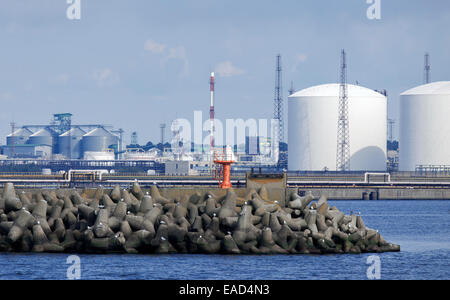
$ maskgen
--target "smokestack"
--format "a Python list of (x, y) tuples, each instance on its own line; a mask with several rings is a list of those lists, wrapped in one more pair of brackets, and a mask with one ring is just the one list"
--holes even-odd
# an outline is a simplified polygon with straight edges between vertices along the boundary
[(210, 118), (211, 126), (210, 131), (211, 129), (210, 139), (211, 145), (210, 143), (211, 148), (211, 152), (213, 150), (214, 146), (214, 72), (211, 73), (210, 82)]

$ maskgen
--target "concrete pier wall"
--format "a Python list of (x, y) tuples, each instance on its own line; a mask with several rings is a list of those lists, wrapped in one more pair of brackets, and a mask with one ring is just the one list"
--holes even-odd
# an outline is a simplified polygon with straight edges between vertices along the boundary
[[(346, 188), (285, 188), (272, 188), (267, 190), (270, 199), (277, 200), (283, 208), (289, 200), (289, 196), (294, 192), (298, 191), (300, 195), (305, 194), (311, 191), (314, 197), (318, 198), (324, 194), (331, 200), (450, 200), (450, 189), (415, 189), (393, 188), (386, 189)], [(207, 192), (212, 193), (218, 197), (225, 197), (227, 191), (219, 188), (205, 188), (188, 187), (184, 188), (160, 188), (161, 193), (164, 197), (181, 199), (185, 194), (189, 197), (195, 193), (203, 194)], [(234, 191), (239, 198), (245, 198), (248, 189), (244, 188), (235, 188)], [(95, 189), (89, 189), (84, 192), (90, 192), (95, 193)], [(147, 189), (142, 190), (147, 192)], [(254, 189), (258, 191), (259, 188)]]
[(450, 189), (379, 189), (379, 195), (380, 199), (399, 199), (397, 200), (409, 199), (418, 200), (423, 199), (427, 199), (431, 200), (436, 199), (440, 200), (443, 199), (450, 199)]
[[(305, 194), (310, 191), (317, 199), (321, 194), (326, 194), (330, 200), (450, 200), (450, 189), (440, 188), (419, 189), (419, 188), (410, 189), (406, 188), (373, 188), (375, 189), (366, 188), (290, 188), (272, 187), (267, 190), (269, 198), (279, 201), (280, 206), (285, 207), (291, 193), (298, 190), (300, 195)], [(179, 187), (163, 188), (159, 188), (163, 196), (169, 198), (180, 198), (184, 195), (190, 196), (195, 193), (203, 194), (207, 192), (211, 192), (218, 197), (225, 197), (226, 191), (219, 188), (187, 187)], [(240, 198), (245, 198), (245, 194), (249, 191), (245, 188), (234, 188), (236, 195)], [(84, 192), (88, 193), (87, 197), (93, 197), (93, 193), (95, 193), (95, 189), (85, 189)], [(25, 189), (33, 192), (41, 189)], [(257, 191), (260, 189), (256, 186), (252, 186)], [(141, 189), (144, 191), (150, 191), (150, 189)], [(77, 189), (81, 192), (83, 189)], [(0, 189), (1, 194), (3, 189)]]
[(357, 188), (317, 188), (307, 189), (299, 188), (300, 193), (302, 191), (306, 192), (311, 191), (315, 197), (319, 197), (323, 193), (327, 194), (329, 199), (338, 200), (364, 200), (364, 193), (370, 198), (368, 200), (450, 200), (450, 189), (421, 189), (391, 188), (379, 188), (375, 189)]

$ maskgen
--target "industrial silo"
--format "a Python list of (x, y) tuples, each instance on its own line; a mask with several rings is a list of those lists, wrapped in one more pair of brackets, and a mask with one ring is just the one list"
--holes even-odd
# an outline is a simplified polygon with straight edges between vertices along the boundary
[(118, 137), (102, 127), (99, 127), (87, 133), (82, 137), (81, 143), (81, 147), (83, 154), (86, 152), (104, 152), (109, 150), (112, 145), (117, 146), (118, 142)]
[(45, 145), (53, 147), (53, 133), (47, 129), (46, 128), (42, 128), (30, 136), (26, 143), (28, 144), (35, 145)]
[(29, 138), (33, 133), (30, 129), (26, 128), (21, 128), (19, 129), (14, 131), (14, 133), (7, 135), (7, 145), (10, 146), (14, 144), (15, 145), (22, 145), (26, 143)]
[(77, 159), (81, 158), (81, 141), (86, 132), (81, 129), (77, 127), (74, 127), (62, 134), (58, 138), (58, 153), (63, 155), (68, 158), (73, 159)]
[(399, 148), (399, 170), (404, 171), (413, 171), (420, 165), (425, 166), (450, 165), (450, 81), (436, 82), (419, 86), (403, 92), (400, 96), (400, 125)]
[[(288, 169), (294, 171), (318, 171), (325, 170), (336, 171), (337, 140), (340, 84), (326, 84), (308, 88), (297, 92), (288, 97)], [(387, 98), (376, 91), (359, 86), (348, 84), (348, 107), (350, 154), (350, 170), (386, 171), (387, 117)]]

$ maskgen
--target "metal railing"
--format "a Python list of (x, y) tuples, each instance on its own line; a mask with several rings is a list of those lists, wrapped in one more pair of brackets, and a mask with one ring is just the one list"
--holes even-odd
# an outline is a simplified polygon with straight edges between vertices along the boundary
[(234, 163), (234, 159), (233, 152), (231, 151), (227, 151), (227, 149), (223, 149), (219, 148), (213, 151), (213, 161), (233, 161)]
[(450, 174), (450, 166), (448, 165), (417, 165), (415, 169), (415, 173), (430, 176), (428, 175), (435, 176), (449, 176)]

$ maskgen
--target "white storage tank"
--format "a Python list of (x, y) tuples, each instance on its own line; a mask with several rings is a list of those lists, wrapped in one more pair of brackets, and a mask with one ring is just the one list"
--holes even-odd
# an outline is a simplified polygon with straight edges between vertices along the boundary
[(417, 166), (422, 165), (450, 165), (450, 81), (442, 81), (422, 85), (403, 92), (400, 96), (400, 116), (399, 157), (399, 171), (414, 171)]
[(66, 157), (70, 159), (77, 159), (81, 158), (81, 143), (82, 137), (87, 133), (78, 127), (74, 127), (62, 134), (58, 138), (58, 153), (62, 154)]
[(111, 133), (103, 127), (99, 127), (92, 130), (84, 135), (83, 136), (81, 142), (81, 149), (84, 156), (84, 152), (102, 152), (107, 151), (113, 145), (117, 145), (119, 140), (117, 136)]
[(83, 155), (83, 159), (86, 160), (108, 160), (110, 161), (115, 159), (114, 152), (110, 151), (85, 151)]
[(21, 145), (26, 144), (26, 143), (29, 138), (33, 133), (30, 129), (26, 128), (22, 128), (15, 130), (13, 134), (8, 134), (7, 137), (7, 145), (11, 146), (14, 142), (14, 145)]
[[(288, 97), (288, 169), (292, 171), (320, 171), (325, 170), (336, 171), (336, 165), (339, 94), (340, 84), (325, 84), (308, 88), (297, 92)], [(387, 97), (373, 90), (364, 87), (348, 84), (348, 104), (350, 147), (350, 170), (365, 171), (386, 171), (387, 150)]]
[(52, 147), (53, 147), (53, 133), (49, 130), (45, 128), (42, 128), (30, 136), (26, 143), (28, 144), (37, 145), (46, 145)]

